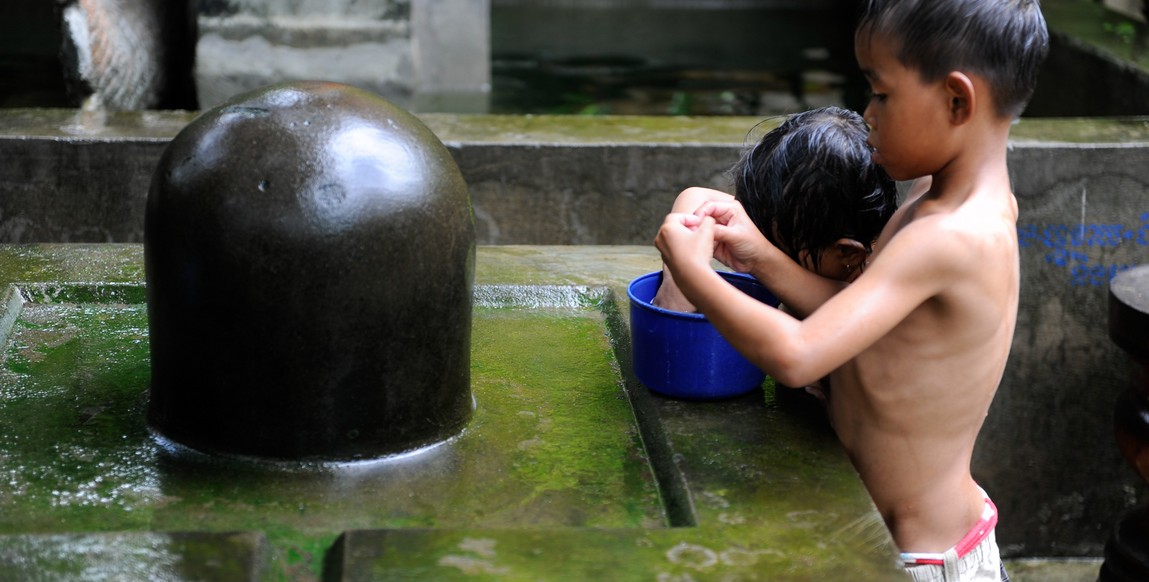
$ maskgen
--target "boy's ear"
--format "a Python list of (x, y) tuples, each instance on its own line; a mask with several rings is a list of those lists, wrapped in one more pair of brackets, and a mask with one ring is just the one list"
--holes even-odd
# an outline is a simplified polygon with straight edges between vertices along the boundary
[(965, 74), (958, 71), (953, 71), (948, 74), (943, 82), (949, 102), (949, 112), (951, 120), (955, 125), (963, 124), (971, 119), (975, 110), (977, 96), (973, 80)]
[(854, 267), (863, 264), (869, 253), (864, 244), (856, 240), (848, 238), (841, 238), (834, 242), (834, 251), (842, 260), (844, 264)]

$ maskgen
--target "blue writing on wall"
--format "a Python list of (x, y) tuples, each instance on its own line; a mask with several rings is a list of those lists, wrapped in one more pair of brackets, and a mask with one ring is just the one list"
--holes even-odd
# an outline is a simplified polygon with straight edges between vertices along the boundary
[(1039, 247), (1049, 250), (1045, 256), (1045, 262), (1068, 269), (1071, 286), (1105, 286), (1118, 273), (1136, 265), (1134, 264), (1103, 264), (1091, 260), (1087, 252), (1090, 248), (1113, 247), (1123, 244), (1134, 244), (1142, 247), (1149, 246), (1149, 211), (1140, 215), (1140, 224), (1131, 227), (1121, 224), (1036, 225), (1032, 224), (1018, 226), (1019, 245), (1023, 248)]

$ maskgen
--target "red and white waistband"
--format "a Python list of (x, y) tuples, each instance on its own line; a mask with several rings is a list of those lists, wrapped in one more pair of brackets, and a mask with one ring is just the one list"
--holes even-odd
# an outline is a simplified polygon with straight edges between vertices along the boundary
[[(964, 557), (980, 544), (987, 539), (996, 526), (998, 519), (996, 507), (987, 495), (985, 500), (986, 504), (979, 520), (973, 527), (953, 548), (959, 558)], [(945, 553), (901, 553), (901, 558), (905, 566), (924, 565), (944, 565)]]

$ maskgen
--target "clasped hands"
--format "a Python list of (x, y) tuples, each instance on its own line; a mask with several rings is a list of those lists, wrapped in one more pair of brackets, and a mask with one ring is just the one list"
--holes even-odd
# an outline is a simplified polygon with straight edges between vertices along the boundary
[(701, 263), (708, 267), (711, 257), (737, 272), (752, 272), (755, 264), (764, 251), (770, 244), (737, 201), (723, 202), (711, 201), (705, 203), (692, 213), (670, 213), (665, 219), (655, 239), (655, 245), (661, 253), (663, 262), (676, 272), (691, 263)]

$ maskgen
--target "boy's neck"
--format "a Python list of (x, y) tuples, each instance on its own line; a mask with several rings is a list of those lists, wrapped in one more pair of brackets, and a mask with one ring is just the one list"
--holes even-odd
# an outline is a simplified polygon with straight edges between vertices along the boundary
[(968, 127), (957, 155), (941, 169), (933, 174), (929, 195), (933, 199), (963, 198), (971, 192), (988, 187), (997, 190), (1010, 191), (1007, 163), (1009, 131), (1012, 125), (1011, 121), (994, 119), (977, 127)]

